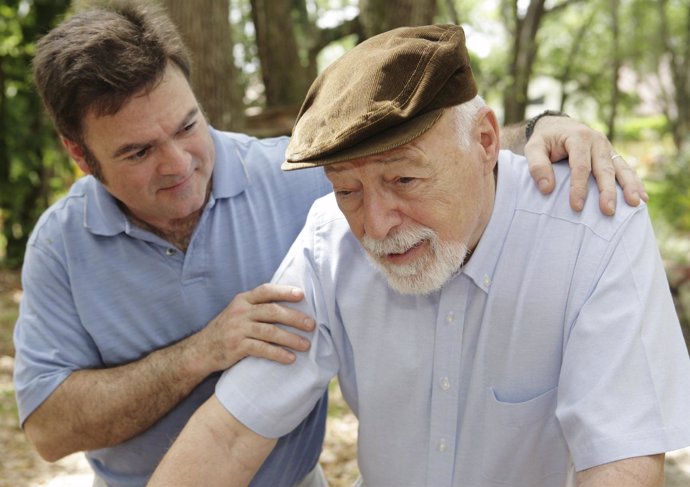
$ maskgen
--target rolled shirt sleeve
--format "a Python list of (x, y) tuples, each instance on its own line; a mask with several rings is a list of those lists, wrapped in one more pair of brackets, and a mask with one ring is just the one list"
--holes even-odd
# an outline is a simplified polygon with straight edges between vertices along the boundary
[(314, 230), (309, 221), (297, 239), (273, 279), (274, 283), (297, 286), (305, 291), (305, 299), (299, 303), (286, 304), (300, 310), (316, 319), (316, 329), (310, 333), (284, 327), (291, 332), (301, 334), (312, 342), (309, 352), (296, 353), (296, 361), (287, 366), (266, 359), (247, 357), (223, 374), (216, 387), (215, 393), (221, 404), (246, 426), (264, 437), (275, 438), (287, 434), (306, 417), (327, 388), (330, 381), (337, 373), (339, 368), (339, 359), (330, 330), (329, 315), (315, 268), (316, 264), (309, 242), (313, 238)]

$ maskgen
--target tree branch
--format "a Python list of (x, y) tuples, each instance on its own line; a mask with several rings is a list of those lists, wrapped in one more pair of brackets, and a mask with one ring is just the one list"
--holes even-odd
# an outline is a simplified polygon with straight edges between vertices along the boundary
[(334, 27), (325, 29), (317, 29), (314, 33), (313, 41), (310, 43), (309, 50), (310, 57), (315, 56), (325, 47), (332, 42), (353, 34), (358, 36), (358, 42), (361, 41), (363, 35), (359, 15), (352, 19), (344, 22)]
[(548, 14), (555, 13), (564, 9), (571, 5), (573, 5), (578, 3), (582, 3), (586, 0), (565, 0), (561, 2), (548, 9), (545, 9), (544, 14)]

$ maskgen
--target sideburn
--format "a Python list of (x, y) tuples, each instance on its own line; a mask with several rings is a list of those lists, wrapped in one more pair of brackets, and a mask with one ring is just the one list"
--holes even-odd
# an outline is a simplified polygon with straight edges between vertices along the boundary
[(93, 154), (85, 143), (81, 142), (80, 143), (84, 156), (84, 159), (92, 174), (95, 178), (103, 184), (106, 184), (105, 178), (102, 171), (101, 164)]

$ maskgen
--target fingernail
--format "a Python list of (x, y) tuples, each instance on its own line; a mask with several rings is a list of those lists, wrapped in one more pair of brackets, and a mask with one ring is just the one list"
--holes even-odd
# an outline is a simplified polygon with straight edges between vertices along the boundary
[(298, 288), (292, 288), (291, 290), (291, 294), (296, 297), (300, 296), (301, 294), (301, 290)]
[(548, 190), (549, 186), (549, 180), (545, 178), (543, 178), (538, 181), (538, 186), (539, 190), (543, 192)]
[(303, 321), (303, 325), (304, 324), (306, 329), (311, 330), (313, 330), (315, 326), (315, 324), (314, 320), (307, 318), (306, 317)]
[(645, 192), (642, 193), (642, 198), (645, 202), (649, 200), (649, 195)]
[(582, 210), (584, 207), (584, 199), (581, 198), (576, 201), (576, 207), (578, 210)]
[(607, 204), (608, 209), (610, 210), (611, 214), (614, 214), (616, 209), (616, 205), (614, 200), (609, 200)]

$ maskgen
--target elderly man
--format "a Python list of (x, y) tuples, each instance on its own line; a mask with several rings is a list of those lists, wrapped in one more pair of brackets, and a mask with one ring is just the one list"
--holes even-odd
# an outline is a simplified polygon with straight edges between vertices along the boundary
[(500, 149), (496, 117), (477, 95), (460, 28), (452, 25), (397, 29), (361, 44), (323, 73), (308, 94), (288, 149), (285, 170), (322, 166), (335, 191), (313, 205), (306, 226), (276, 274), (274, 282), (304, 287), (306, 298), (300, 308), (318, 321), (311, 349), (286, 368), (257, 358), (244, 361), (220, 378), (215, 395), (193, 417), (153, 477), (152, 485), (246, 485), (280, 436), (302, 420), (337, 373), (346, 400), (359, 418), (359, 464), (363, 481), (368, 487), (605, 486), (657, 486), (662, 484), (664, 452), (690, 444), (690, 367), (645, 206), (625, 209), (605, 218), (590, 202), (579, 215), (556, 197), (570, 185), (566, 166), (558, 167), (556, 196), (543, 196), (531, 186), (523, 159)]
[(499, 149), (496, 115), (479, 99), (466, 54), (462, 29), (453, 25), (398, 29), (364, 42), (334, 64), (317, 79), (305, 101), (287, 152), (286, 170), (322, 166), (335, 191), (314, 204), (301, 234), (274, 277), (275, 282), (303, 287), (307, 298), (298, 308), (317, 319), (311, 349), (286, 368), (262, 359), (247, 359), (221, 377), (214, 396), (195, 414), (154, 475), (151, 485), (246, 485), (280, 436), (304, 419), (336, 373), (346, 399), (359, 419), (359, 465), (363, 484), (371, 487), (602, 486), (661, 486), (664, 452), (690, 445), (690, 365), (645, 207), (625, 207), (613, 217), (603, 217), (591, 201), (577, 214), (558, 195), (570, 186), (566, 166), (558, 166), (555, 196), (543, 196), (532, 186), (523, 158)]

